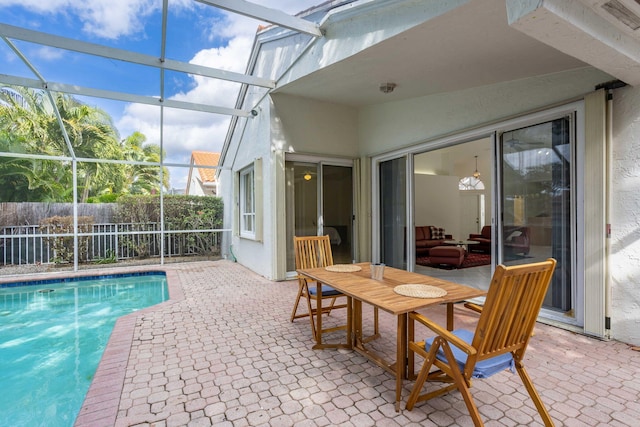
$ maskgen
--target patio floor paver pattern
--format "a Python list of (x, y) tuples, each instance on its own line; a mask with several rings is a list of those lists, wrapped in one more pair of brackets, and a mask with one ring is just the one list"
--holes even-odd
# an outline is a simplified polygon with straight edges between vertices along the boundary
[[(132, 338), (112, 336), (120, 349), (115, 363), (104, 357), (76, 425), (111, 425), (113, 418), (90, 417), (108, 410), (94, 391), (107, 388), (102, 394), (113, 403), (114, 395), (120, 389), (115, 426), (401, 426), (468, 426), (473, 425), (460, 396), (457, 392), (419, 404), (411, 411), (394, 412), (395, 381), (392, 376), (357, 353), (347, 350), (313, 350), (308, 318), (289, 323), (289, 317), (297, 289), (297, 281), (272, 282), (229, 260), (164, 266), (181, 284), (184, 298), (130, 315)], [(599, 341), (539, 323), (524, 362), (556, 425), (577, 426), (636, 426), (640, 417), (640, 354), (624, 343)], [(472, 392), (487, 426), (543, 425), (517, 374), (503, 372), (489, 379), (475, 381)], [(383, 337), (374, 344), (379, 350), (394, 351), (395, 318), (381, 312), (380, 325)], [(474, 324), (477, 315), (462, 308), (456, 308), (456, 327)], [(427, 315), (444, 323), (444, 307), (426, 310)], [(402, 396), (405, 401), (413, 382), (406, 381)], [(341, 320), (343, 312), (330, 315), (328, 322)], [(113, 376), (105, 378), (99, 372), (113, 372)], [(124, 372), (124, 380), (118, 380), (117, 372)], [(131, 339), (130, 348), (121, 344)], [(128, 361), (121, 360), (128, 349)]]

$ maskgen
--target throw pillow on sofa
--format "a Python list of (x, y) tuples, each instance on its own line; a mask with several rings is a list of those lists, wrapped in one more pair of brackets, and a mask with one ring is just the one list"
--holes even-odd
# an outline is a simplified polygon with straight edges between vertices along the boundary
[(434, 226), (430, 226), (431, 239), (434, 240), (441, 240), (445, 239), (445, 232), (444, 228), (439, 228)]

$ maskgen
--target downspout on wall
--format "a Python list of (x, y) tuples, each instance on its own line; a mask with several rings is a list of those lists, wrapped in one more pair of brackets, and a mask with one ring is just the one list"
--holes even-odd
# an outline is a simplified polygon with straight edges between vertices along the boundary
[(607, 96), (606, 137), (606, 182), (605, 186), (606, 194), (606, 206), (605, 217), (606, 225), (605, 254), (606, 258), (605, 263), (605, 333), (604, 338), (608, 340), (611, 339), (611, 307), (612, 303), (611, 290), (612, 275), (611, 272), (611, 235), (612, 195), (612, 179), (613, 151), (612, 147), (613, 137), (613, 90), (608, 88)]
[(606, 101), (605, 144), (606, 155), (605, 190), (605, 221), (606, 225), (605, 248), (605, 286), (604, 299), (605, 329), (603, 339), (611, 340), (612, 287), (612, 273), (611, 269), (612, 243), (612, 213), (613, 195), (612, 191), (613, 173), (613, 90), (619, 88), (626, 86), (626, 83), (618, 80), (597, 85), (596, 89), (603, 88), (607, 90)]

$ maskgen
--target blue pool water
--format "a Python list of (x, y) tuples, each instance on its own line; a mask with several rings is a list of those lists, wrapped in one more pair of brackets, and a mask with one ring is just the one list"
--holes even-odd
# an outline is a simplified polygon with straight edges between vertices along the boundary
[(95, 276), (91, 278), (69, 279), (62, 281), (41, 281), (40, 284), (27, 286), (23, 283), (0, 285), (0, 389), (2, 393), (0, 400), (0, 426), (72, 426), (81, 406), (117, 318), (137, 310), (168, 300), (168, 288), (164, 273), (150, 272), (132, 275)]

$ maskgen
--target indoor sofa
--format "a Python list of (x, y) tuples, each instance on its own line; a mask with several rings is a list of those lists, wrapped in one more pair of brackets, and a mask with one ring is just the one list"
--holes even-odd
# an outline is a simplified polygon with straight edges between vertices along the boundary
[(444, 229), (433, 226), (416, 226), (415, 229), (416, 256), (429, 256), (429, 252), (431, 248), (442, 245), (444, 240), (448, 240), (452, 239), (452, 235), (446, 234)]
[(491, 248), (492, 246), (491, 241), (491, 226), (487, 225), (482, 227), (481, 233), (469, 234), (468, 240), (478, 242), (478, 244), (469, 245), (469, 250), (475, 252), (491, 253)]

